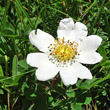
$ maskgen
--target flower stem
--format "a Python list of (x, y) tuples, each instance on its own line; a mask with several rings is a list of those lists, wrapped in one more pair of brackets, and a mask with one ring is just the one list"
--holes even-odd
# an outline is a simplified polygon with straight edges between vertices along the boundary
[(7, 94), (7, 100), (8, 106), (8, 110), (10, 110), (10, 97), (9, 99), (10, 95), (8, 91)]
[(110, 74), (105, 77), (98, 80), (90, 85), (90, 88), (95, 87), (93, 86), (97, 85), (102, 82), (108, 79), (110, 79)]
[(103, 0), (101, 5), (97, 13), (97, 16), (96, 16), (92, 26), (90, 32), (89, 30), (89, 34), (91, 34), (95, 25), (96, 25), (96, 23), (101, 13), (102, 9), (103, 6), (106, 0)]

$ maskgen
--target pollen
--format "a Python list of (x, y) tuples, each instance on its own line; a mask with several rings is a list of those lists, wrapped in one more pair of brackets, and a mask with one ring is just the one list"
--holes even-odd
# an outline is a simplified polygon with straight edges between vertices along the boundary
[(69, 41), (71, 40), (65, 41), (64, 37), (63, 39), (58, 38), (60, 39), (56, 40), (55, 41), (53, 45), (50, 44), (49, 49), (50, 55), (51, 55), (53, 59), (56, 59), (54, 60), (60, 63), (64, 62), (63, 63), (63, 64), (69, 61), (71, 61), (71, 62), (75, 60), (73, 59), (75, 59), (78, 54), (79, 56), (78, 50), (77, 49), (79, 44), (76, 42), (75, 41), (71, 42)]

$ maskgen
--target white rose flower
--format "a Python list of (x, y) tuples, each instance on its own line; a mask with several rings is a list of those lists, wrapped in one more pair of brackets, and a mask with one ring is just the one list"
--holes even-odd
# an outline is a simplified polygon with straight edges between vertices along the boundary
[(97, 49), (100, 45), (102, 40), (100, 36), (94, 35), (87, 36), (88, 30), (87, 32), (87, 27), (83, 24), (79, 22), (73, 23), (75, 22), (71, 19), (73, 18), (66, 18), (62, 20), (61, 20), (59, 24), (59, 26), (57, 32), (58, 37), (57, 40), (52, 36), (49, 34), (40, 30), (41, 29), (37, 29), (37, 35), (35, 34), (35, 30), (31, 31), (29, 37), (30, 42), (40, 50), (42, 52), (30, 53), (27, 56), (27, 62), (30, 66), (35, 67), (37, 67), (36, 73), (37, 79), (41, 81), (45, 81), (53, 78), (59, 73), (60, 76), (65, 86), (66, 85), (72, 85), (76, 83), (78, 78), (83, 79), (92, 79), (92, 75), (89, 69), (82, 65), (83, 64), (94, 64), (99, 62), (102, 60), (102, 56), (100, 56), (100, 54), (96, 52)]

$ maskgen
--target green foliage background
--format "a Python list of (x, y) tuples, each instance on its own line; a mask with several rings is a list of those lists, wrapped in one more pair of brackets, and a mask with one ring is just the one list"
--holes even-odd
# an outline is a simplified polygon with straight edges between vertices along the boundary
[[(109, 110), (110, 108), (110, 0), (1, 0), (0, 3), (0, 110)], [(30, 44), (28, 37), (29, 33), (34, 29), (40, 28), (42, 30), (51, 34), (55, 37), (58, 35), (56, 33), (59, 21), (66, 17), (72, 17), (75, 22), (79, 21), (87, 25), (89, 34), (96, 34), (102, 37), (103, 41), (101, 45), (97, 51), (103, 56), (103, 60), (99, 64), (93, 65), (86, 65), (91, 71), (94, 77), (92, 80), (79, 80), (75, 85), (66, 87), (62, 83), (58, 76), (54, 80), (50, 80), (45, 82), (41, 82), (36, 79), (35, 72), (36, 68), (33, 68), (27, 65), (25, 60), (28, 53), (39, 51), (35, 47)]]

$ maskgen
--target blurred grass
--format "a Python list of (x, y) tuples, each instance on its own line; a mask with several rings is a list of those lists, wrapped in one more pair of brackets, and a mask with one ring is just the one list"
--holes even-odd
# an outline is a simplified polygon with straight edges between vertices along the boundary
[[(88, 110), (91, 108), (95, 110), (110, 110), (110, 83), (110, 50), (110, 22), (109, 24), (110, 18), (110, 0), (106, 1), (106, 0), (73, 0), (40, 0), (1, 0), (0, 3), (0, 109), (3, 110), (63, 110)], [(28, 36), (31, 30), (34, 29), (40, 28), (40, 29), (49, 33), (56, 37), (57, 35), (56, 31), (60, 20), (66, 17), (72, 17), (75, 22), (79, 21), (85, 23), (88, 28), (89, 34), (96, 34), (102, 37), (103, 41), (102, 44), (98, 50), (99, 53), (103, 56), (103, 60), (99, 64), (95, 65), (89, 65), (88, 68), (92, 71), (94, 78), (91, 80), (79, 80), (75, 85), (67, 87), (63, 86), (61, 81), (58, 79), (58, 85), (54, 87), (53, 84), (57, 81), (52, 81), (42, 82), (36, 80), (35, 73), (35, 69), (33, 69), (27, 65), (25, 60), (28, 53), (39, 51), (31, 45), (29, 41)]]

